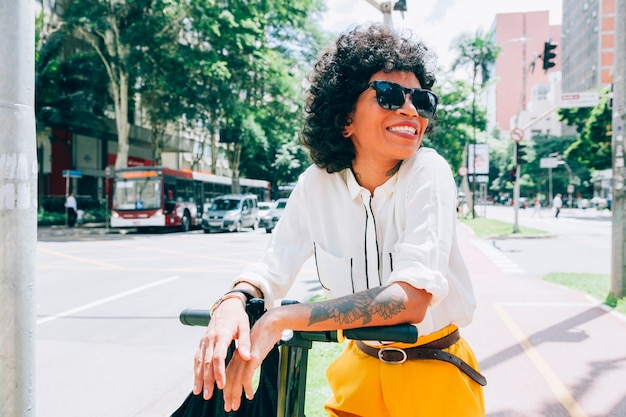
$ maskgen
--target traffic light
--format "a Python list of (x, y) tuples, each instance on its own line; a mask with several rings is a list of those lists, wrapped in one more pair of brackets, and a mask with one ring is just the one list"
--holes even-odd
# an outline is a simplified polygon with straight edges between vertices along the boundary
[(526, 146), (518, 142), (515, 142), (515, 154), (516, 164), (520, 165), (525, 163), (528, 161), (525, 159), (526, 155), (526, 149), (525, 151)]
[(552, 51), (558, 46), (552, 43), (550, 38), (548, 41), (544, 43), (543, 62), (543, 69), (547, 71), (550, 68), (554, 67), (556, 64), (552, 60), (556, 57), (556, 53)]
[(508, 181), (514, 183), (516, 180), (516, 168), (512, 168), (508, 173)]
[(406, 0), (398, 0), (395, 4), (393, 8), (393, 10), (402, 12), (407, 11), (407, 9)]

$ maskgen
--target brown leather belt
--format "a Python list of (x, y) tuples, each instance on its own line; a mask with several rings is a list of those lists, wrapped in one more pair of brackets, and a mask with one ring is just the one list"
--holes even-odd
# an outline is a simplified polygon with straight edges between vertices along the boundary
[(359, 340), (355, 341), (357, 347), (363, 352), (388, 364), (399, 364), (403, 363), (407, 360), (426, 359), (445, 361), (453, 364), (473, 380), (482, 386), (486, 385), (486, 378), (457, 356), (442, 350), (447, 348), (460, 340), (460, 334), (458, 329), (453, 332), (441, 338), (426, 344), (404, 349), (393, 347), (389, 347), (375, 348), (368, 345)]

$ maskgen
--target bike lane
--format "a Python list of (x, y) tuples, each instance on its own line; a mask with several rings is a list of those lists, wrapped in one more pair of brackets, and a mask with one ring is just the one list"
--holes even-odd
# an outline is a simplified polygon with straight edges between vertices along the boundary
[(505, 273), (481, 249), (481, 241), (475, 237), (467, 226), (458, 224), (459, 244), (471, 274), (478, 303), (473, 323), (463, 330), (463, 335), (472, 345), (480, 362), (482, 371), (488, 381), (485, 391), (487, 417), (568, 417), (626, 416), (626, 319), (582, 293), (526, 276), (523, 272)]

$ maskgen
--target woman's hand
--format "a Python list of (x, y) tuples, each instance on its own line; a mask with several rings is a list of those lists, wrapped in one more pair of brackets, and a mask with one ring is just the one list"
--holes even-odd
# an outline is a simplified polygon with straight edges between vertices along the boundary
[(245, 361), (250, 361), (250, 335), (249, 320), (241, 299), (235, 298), (226, 300), (216, 309), (202, 338), (198, 349), (194, 357), (194, 383), (193, 392), (195, 396), (202, 392), (205, 400), (211, 399), (215, 382), (218, 388), (223, 389), (227, 382), (225, 368), (225, 362), (229, 346), (233, 340), (237, 340), (237, 354), (233, 355)]
[(278, 318), (281, 308), (276, 308), (268, 311), (256, 322), (251, 331), (250, 338), (252, 348), (250, 354), (247, 358), (241, 354), (234, 354), (226, 369), (226, 384), (223, 390), (225, 407), (225, 411), (238, 410), (241, 403), (242, 390), (245, 394), (247, 399), (251, 400), (254, 396), (254, 390), (252, 384), (252, 378), (255, 371), (275, 345), (282, 338), (283, 329)]

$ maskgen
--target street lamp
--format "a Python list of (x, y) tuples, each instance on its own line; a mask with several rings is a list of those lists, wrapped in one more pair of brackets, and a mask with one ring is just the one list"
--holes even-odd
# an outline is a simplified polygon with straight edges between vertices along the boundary
[(572, 205), (572, 197), (574, 185), (573, 184), (573, 175), (572, 171), (570, 167), (565, 160), (559, 160), (558, 163), (560, 165), (564, 165), (568, 171), (568, 177), (569, 179), (567, 188), (568, 196), (568, 205), (571, 209)]
[[(572, 208), (572, 204), (574, 181), (574, 176), (570, 166), (562, 157), (558, 152), (553, 152), (548, 155), (557, 159), (557, 165), (564, 165), (568, 172), (568, 184), (567, 188), (568, 196), (568, 206)], [(550, 189), (552, 188), (551, 183), (552, 179), (550, 174)], [(550, 192), (550, 194), (550, 199), (552, 196)]]
[(392, 27), (392, 19), (391, 14), (393, 10), (403, 12), (407, 11), (406, 0), (399, 0), (395, 2), (391, 1), (385, 1), (379, 2), (375, 0), (367, 0), (367, 2), (377, 9), (383, 13), (383, 22), (384, 26), (388, 27)]

